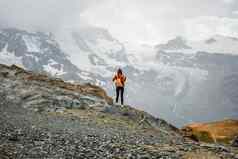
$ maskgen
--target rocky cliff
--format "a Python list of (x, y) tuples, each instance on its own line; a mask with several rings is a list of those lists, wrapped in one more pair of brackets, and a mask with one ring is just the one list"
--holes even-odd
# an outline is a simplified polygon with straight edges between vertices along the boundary
[(108, 96), (102, 88), (89, 84), (78, 84), (78, 85), (67, 83), (60, 79), (49, 77), (45, 75), (26, 71), (16, 65), (10, 66), (0, 65), (0, 147), (0, 158), (85, 158), (163, 158), (170, 159), (207, 157), (208, 158), (235, 158), (238, 151), (235, 147), (223, 146), (208, 144), (201, 144), (185, 138), (181, 135), (179, 130), (162, 119), (156, 118), (149, 114), (129, 106), (122, 107), (114, 104), (112, 98)]

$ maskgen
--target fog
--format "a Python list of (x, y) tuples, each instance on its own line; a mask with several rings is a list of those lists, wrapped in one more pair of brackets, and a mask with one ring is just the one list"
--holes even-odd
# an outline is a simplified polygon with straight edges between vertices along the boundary
[(45, 0), (41, 1), (35, 0), (0, 0), (0, 27), (15, 27), (23, 29), (32, 30), (36, 31), (36, 30), (53, 32), (57, 30), (64, 25), (68, 23), (75, 23), (75, 25), (78, 25), (80, 20), (80, 12), (85, 8), (86, 8), (89, 3), (86, 3), (82, 0), (72, 0), (68, 1), (64, 0), (61, 1), (57, 0)]
[(34, 0), (0, 0), (0, 27), (15, 27), (30, 30), (36, 30), (53, 32), (66, 27), (78, 27), (81, 25), (91, 25), (106, 28), (117, 38), (122, 41), (126, 41), (138, 43), (154, 43), (163, 42), (174, 37), (175, 36), (180, 35), (193, 40), (198, 40), (203, 39), (214, 34), (219, 34), (233, 36), (238, 36), (238, 13), (238, 2), (235, 0), (158, 0), (76, 0), (44, 0), (40, 1)]

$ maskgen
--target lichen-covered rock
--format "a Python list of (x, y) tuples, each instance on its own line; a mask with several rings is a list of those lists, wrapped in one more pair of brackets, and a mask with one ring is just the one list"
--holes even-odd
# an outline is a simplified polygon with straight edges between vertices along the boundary
[(84, 108), (91, 107), (101, 105), (109, 105), (113, 103), (111, 97), (107, 96), (106, 92), (100, 87), (89, 84), (77, 85), (69, 83), (64, 82), (63, 80), (54, 78), (41, 74), (34, 73), (32, 72), (28, 72), (21, 68), (15, 65), (13, 65), (10, 67), (4, 65), (0, 65), (0, 89), (6, 93), (7, 99), (12, 100), (20, 105), (25, 108), (31, 109), (37, 111), (50, 111), (58, 109), (63, 107), (68, 109), (79, 108)]

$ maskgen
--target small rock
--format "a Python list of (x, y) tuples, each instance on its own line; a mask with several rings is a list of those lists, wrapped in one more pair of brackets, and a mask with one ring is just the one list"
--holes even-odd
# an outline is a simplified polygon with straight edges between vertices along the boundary
[(230, 144), (234, 147), (238, 147), (238, 136), (236, 136), (232, 142), (232, 144)]
[(237, 154), (233, 157), (236, 157), (233, 159), (238, 159), (238, 154)]

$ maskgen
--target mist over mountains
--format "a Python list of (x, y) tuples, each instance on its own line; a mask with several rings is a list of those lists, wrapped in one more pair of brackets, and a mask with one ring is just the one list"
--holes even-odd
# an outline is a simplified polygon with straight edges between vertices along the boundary
[(158, 117), (163, 118), (177, 126), (181, 126), (191, 122), (217, 120), (225, 118), (238, 118), (236, 86), (238, 82), (238, 75), (236, 69), (238, 65), (237, 47), (238, 41), (236, 38), (216, 35), (204, 41), (196, 42), (189, 41), (182, 37), (178, 37), (163, 44), (159, 44), (155, 46), (143, 45), (138, 47), (134, 47), (128, 43), (121, 42), (114, 38), (105, 28), (92, 27), (83, 27), (77, 30), (63, 30), (57, 34), (42, 32), (30, 32), (26, 30), (22, 30), (10, 28), (1, 30), (0, 35), (0, 62), (4, 64), (18, 64), (29, 70), (41, 72), (47, 72), (53, 76), (60, 77), (71, 82), (90, 82), (101, 86), (107, 90), (110, 96), (114, 96), (114, 89), (111, 79), (115, 71), (118, 67), (122, 68), (128, 78), (126, 89), (126, 103), (134, 105)]
[[(146, 158), (169, 158), (173, 159), (208, 158), (238, 159), (238, 24), (238, 0), (130, 0), (43, 0), (0, 0), (0, 126), (0, 158), (90, 158), (106, 159), (117, 158), (139, 159)], [(124, 89), (124, 106), (116, 102), (116, 86), (113, 78), (120, 67), (127, 78)]]

